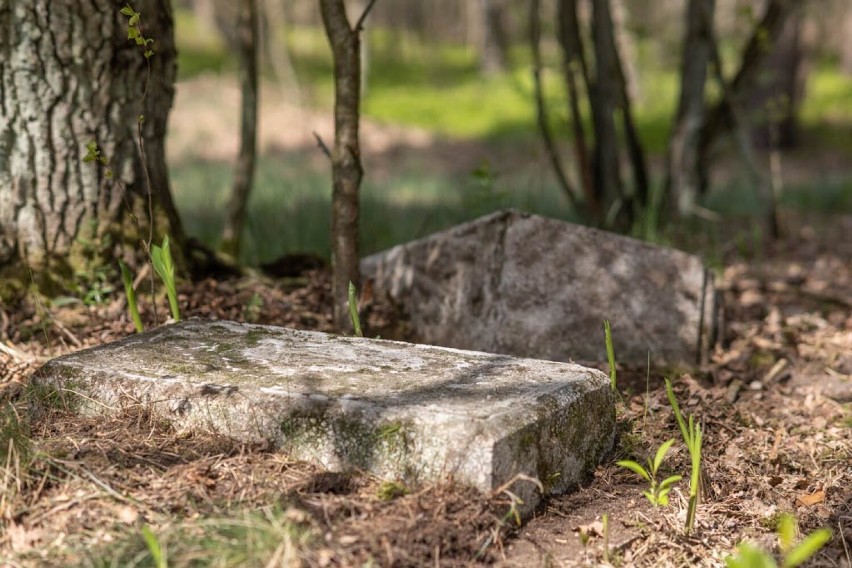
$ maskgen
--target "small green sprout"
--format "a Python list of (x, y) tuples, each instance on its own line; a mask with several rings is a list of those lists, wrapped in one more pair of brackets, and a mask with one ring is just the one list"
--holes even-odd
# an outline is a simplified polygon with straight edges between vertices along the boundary
[(700, 496), (700, 488), (702, 483), (701, 474), (701, 458), (703, 434), (699, 425), (695, 423), (693, 415), (688, 417), (688, 422), (684, 420), (672, 388), (670, 380), (666, 377), (665, 382), (667, 395), (691, 458), (691, 472), (689, 488), (690, 494), (685, 527), (685, 532), (689, 534), (694, 526), (696, 512)]
[(682, 479), (682, 476), (678, 475), (671, 476), (660, 482), (657, 481), (657, 474), (666, 454), (674, 443), (674, 439), (669, 439), (662, 444), (657, 450), (653, 460), (648, 459), (648, 470), (637, 462), (630, 460), (621, 460), (615, 463), (620, 466), (632, 471), (650, 483), (649, 490), (643, 491), (643, 495), (650, 501), (653, 506), (666, 506), (669, 502), (668, 495), (674, 484)]
[(133, 280), (129, 269), (125, 263), (119, 260), (119, 265), (125, 290), (126, 297), (128, 302), (128, 310), (133, 321), (136, 330), (139, 334), (144, 330), (136, 299), (135, 291), (133, 287)]
[(611, 384), (611, 388), (613, 392), (617, 392), (617, 373), (615, 360), (614, 347), (612, 338), (610, 321), (605, 319), (604, 323), (605, 339), (607, 356), (610, 372), (609, 372)]
[[(795, 568), (803, 564), (821, 549), (831, 538), (832, 534), (829, 529), (818, 529), (807, 536), (803, 541), (796, 545), (795, 540), (796, 527), (794, 518), (788, 514), (782, 514), (778, 522), (777, 531), (782, 558), (780, 566), (784, 568)], [(736, 556), (728, 556), (725, 560), (727, 568), (778, 568), (778, 564), (771, 555), (747, 542), (743, 542), (738, 545)]]
[(158, 568), (167, 568), (168, 564), (165, 553), (159, 541), (156, 536), (148, 525), (144, 525), (141, 530), (142, 536), (155, 567)]
[(356, 337), (363, 337), (363, 333), (358, 312), (358, 309), (356, 297), (356, 289), (353, 283), (350, 280), (348, 288), (348, 303), (350, 316)]
[(263, 298), (256, 292), (254, 292), (246, 304), (243, 311), (244, 313), (244, 317), (250, 322), (257, 322), (260, 318), (264, 302)]
[(176, 322), (180, 321), (180, 313), (177, 299), (177, 295), (175, 279), (175, 269), (170, 250), (170, 244), (168, 234), (163, 239), (162, 247), (155, 245), (151, 246), (151, 258), (154, 269), (160, 277), (164, 283), (169, 301), (172, 317)]

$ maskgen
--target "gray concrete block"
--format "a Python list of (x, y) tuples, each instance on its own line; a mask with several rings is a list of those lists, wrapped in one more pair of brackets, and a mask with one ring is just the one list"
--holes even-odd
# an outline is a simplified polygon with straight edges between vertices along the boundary
[(714, 344), (721, 318), (721, 308), (711, 275), (696, 256), (607, 232), (510, 210), (494, 214), (371, 256), (362, 261), (362, 275), (372, 283), (373, 293), (394, 305), (408, 325), (403, 338), (414, 342), (558, 361), (606, 361), (602, 320), (611, 320), (617, 359), (622, 362), (645, 363), (649, 352), (656, 363), (693, 364), (704, 359)]
[[(579, 482), (613, 445), (615, 429), (614, 399), (605, 374), (576, 365), (387, 341), (356, 338), (223, 321), (190, 320), (54, 359), (34, 374), (33, 384), (60, 390), (65, 400), (81, 412), (109, 412), (130, 405), (145, 405), (180, 429), (202, 428), (247, 441), (267, 440), (296, 458), (314, 461), (330, 469), (362, 468), (385, 478), (410, 483), (452, 479), (486, 490), (496, 489), (520, 473), (539, 478), (549, 494), (562, 492)], [(519, 481), (511, 488), (525, 500), (524, 512), (530, 512), (540, 498), (533, 484)]]

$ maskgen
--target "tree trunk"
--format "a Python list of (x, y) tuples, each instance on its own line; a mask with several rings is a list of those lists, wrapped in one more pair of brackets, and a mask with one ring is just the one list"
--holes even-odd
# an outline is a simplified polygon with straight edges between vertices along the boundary
[(757, 148), (776, 150), (780, 148), (794, 148), (798, 139), (798, 110), (804, 97), (804, 85), (807, 73), (805, 51), (802, 38), (803, 10), (794, 10), (787, 19), (777, 41), (773, 47), (750, 95), (750, 106), (756, 115), (752, 123), (752, 137)]
[(578, 76), (583, 85), (588, 86), (588, 72), (577, 13), (577, 0), (559, 0), (557, 7), (558, 37), (563, 59), (563, 71), (568, 99), (573, 135), (574, 151), (583, 191), (587, 206), (597, 220), (601, 221), (602, 206), (595, 193), (587, 141), (580, 108), (580, 95), (578, 85)]
[[(292, 98), (298, 101), (301, 97), (298, 80), (286, 42), (281, 37), (289, 23), (286, 17), (286, 9), (282, 2), (274, 0), (260, 0), (258, 7), (259, 20), (258, 39), (259, 67), (271, 70), (275, 78), (282, 83), (291, 93)], [(285, 4), (289, 1), (283, 0)]]
[(256, 157), (258, 100), (258, 17), (256, 0), (240, 0), (240, 6), (236, 33), (237, 53), (240, 65), (239, 72), (241, 87), (241, 117), (240, 148), (234, 174), (234, 182), (227, 210), (221, 248), (222, 252), (237, 260), (240, 252), (249, 196), (253, 181)]
[(476, 0), (476, 5), (478, 25), (478, 47), (481, 72), (486, 75), (494, 75), (506, 71), (508, 63), (508, 40), (504, 18), (502, 0)]
[(714, 47), (713, 20), (715, 9), (715, 0), (689, 0), (686, 12), (686, 33), (684, 41), (681, 70), (681, 92), (667, 157), (666, 201), (670, 204), (669, 209), (681, 215), (689, 215), (693, 211), (698, 192), (697, 164), (699, 135), (705, 106), (705, 90), (708, 67), (711, 63)]
[[(623, 202), (623, 190), (619, 159), (618, 140), (614, 116), (620, 97), (618, 82), (619, 71), (616, 52), (614, 48), (612, 21), (609, 9), (609, 0), (592, 0), (592, 31), (595, 59), (595, 77), (589, 91), (595, 130), (595, 147), (593, 169), (597, 198), (622, 220), (616, 224), (622, 226), (630, 222), (623, 217), (629, 213)], [(614, 208), (621, 208), (617, 213)], [(608, 210), (604, 215), (611, 215)]]
[[(141, 15), (140, 27), (145, 36), (154, 39), (147, 96), (141, 104), (149, 69), (141, 48), (127, 38), (127, 18), (119, 13), (120, 5), (108, 0), (91, 0), (85, 4), (76, 0), (0, 0), (0, 270), (9, 274), (16, 266), (31, 268), (37, 280), (57, 283), (77, 271), (85, 271), (112, 254), (107, 243), (128, 239), (134, 246), (148, 235), (148, 190), (150, 186), (157, 235), (168, 232), (179, 248), (185, 240), (169, 187), (164, 148), (167, 117), (172, 104), (176, 68), (172, 13), (168, 0), (141, 0), (135, 4)], [(105, 168), (82, 161), (90, 141), (96, 141), (115, 176), (125, 184), (126, 194), (106, 175)], [(140, 114), (143, 145), (140, 149), (137, 130)], [(126, 222), (135, 217), (142, 226)]]
[(840, 51), (841, 67), (842, 71), (848, 75), (852, 75), (852, 4), (847, 3), (842, 16), (842, 26)]
[(642, 144), (632, 116), (631, 91), (628, 87), (628, 78), (625, 70), (625, 66), (617, 37), (619, 31), (612, 13), (612, 8), (609, 1), (601, 3), (602, 19), (608, 20), (608, 24), (599, 26), (601, 34), (596, 41), (604, 42), (606, 51), (611, 53), (613, 74), (611, 79), (618, 91), (618, 105), (622, 112), (622, 124), (633, 176), (633, 190), (632, 194), (624, 196), (625, 204), (628, 208), (626, 212), (628, 218), (632, 218), (637, 207), (641, 209), (647, 204), (648, 188), (648, 181), (646, 161)]
[(533, 65), (534, 95), (537, 112), (537, 121), (544, 145), (558, 182), (571, 206), (576, 212), (580, 212), (580, 204), (572, 185), (568, 178), (559, 155), (559, 150), (551, 132), (544, 94), (542, 75), (541, 36), (540, 0), (531, 0), (529, 15), (529, 34)]
[(359, 131), (360, 79), (360, 27), (373, 3), (368, 4), (367, 8), (354, 27), (349, 24), (343, 0), (319, 0), (324, 27), (332, 50), (334, 65), (335, 99), (335, 136), (332, 158), (333, 185), (331, 235), (332, 241), (332, 287), (334, 324), (342, 332), (352, 332), (348, 308), (348, 288), (350, 281), (357, 287), (359, 283), (359, 189), (363, 171), (360, 159)]
[(768, 0), (763, 16), (754, 28), (740, 58), (740, 65), (733, 79), (727, 82), (722, 99), (706, 112), (700, 134), (698, 165), (701, 194), (705, 192), (709, 186), (710, 155), (719, 138), (730, 131), (736, 122), (735, 112), (737, 108), (742, 108), (745, 99), (757, 80), (772, 47), (777, 41), (791, 12), (802, 4), (802, 0)]

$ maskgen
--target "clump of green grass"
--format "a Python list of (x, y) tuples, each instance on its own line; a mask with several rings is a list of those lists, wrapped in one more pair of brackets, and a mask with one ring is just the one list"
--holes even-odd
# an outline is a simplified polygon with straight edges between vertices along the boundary
[(701, 461), (703, 433), (701, 427), (696, 423), (692, 415), (688, 416), (688, 421), (684, 420), (675, 396), (669, 379), (665, 379), (666, 392), (691, 459), (691, 472), (689, 488), (690, 493), (685, 528), (687, 535), (693, 530), (698, 503), (700, 498), (701, 478)]
[(144, 329), (137, 303), (135, 291), (133, 284), (133, 279), (130, 270), (125, 263), (119, 260), (119, 265), (126, 296), (128, 303), (128, 310), (137, 332), (141, 333)]
[[(485, 184), (479, 167), (460, 179), (424, 167), (396, 174), (381, 180), (366, 178), (362, 187), (361, 202), (361, 249), (365, 255), (441, 230), (502, 208), (513, 207), (568, 220), (576, 220), (549, 175), (519, 174), (491, 179)], [(304, 159), (298, 155), (262, 156), (258, 162), (256, 180), (248, 206), (248, 221), (241, 261), (252, 266), (272, 261), (286, 253), (312, 251), (328, 257), (330, 251), (331, 185), (327, 170), (306, 169)], [(232, 171), (227, 163), (188, 160), (171, 165), (171, 174), (176, 203), (188, 233), (216, 250), (221, 237), (226, 199), (229, 193)]]
[(10, 403), (5, 403), (0, 409), (0, 528), (5, 519), (9, 518), (12, 503), (16, 496), (21, 494), (27, 477), (31, 455), (28, 425), (22, 418), (17, 408)]
[(175, 274), (175, 268), (171, 253), (169, 237), (166, 235), (163, 240), (162, 246), (152, 245), (151, 250), (151, 259), (154, 269), (165, 285), (173, 321), (177, 322), (180, 321), (180, 312), (177, 296)]

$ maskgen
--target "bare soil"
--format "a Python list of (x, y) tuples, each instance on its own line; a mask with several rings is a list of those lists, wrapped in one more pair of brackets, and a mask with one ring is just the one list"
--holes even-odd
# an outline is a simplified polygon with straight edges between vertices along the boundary
[[(784, 213), (785, 238), (747, 248), (733, 237), (724, 243), (720, 283), (727, 305), (727, 335), (708, 364), (690, 369), (619, 368), (619, 383), (628, 404), (619, 410), (619, 442), (616, 451), (572, 494), (548, 499), (532, 519), (519, 528), (512, 523), (505, 494), (486, 495), (454, 484), (406, 488), (406, 494), (389, 498), (381, 481), (361, 472), (331, 474), (259, 446), (243, 446), (201, 433), (180, 436), (141, 411), (99, 420), (55, 412), (30, 417), (26, 389), (29, 376), (45, 359), (133, 334), (122, 295), (115, 291), (107, 303), (86, 306), (79, 302), (56, 305), (31, 295), (15, 305), (0, 305), (0, 401), (5, 413), (0, 433), (16, 415), (30, 439), (28, 455), (0, 451), (5, 466), (0, 472), (0, 565), (21, 566), (92, 564), (98, 553), (144, 525), (163, 532), (187, 520), (273, 505), (286, 509), (288, 518), (316, 535), (297, 563), (306, 566), (351, 566), (370, 561), (379, 566), (470, 565), (541, 566), (721, 566), (740, 540), (747, 538), (777, 554), (774, 527), (780, 512), (794, 512), (802, 535), (822, 526), (833, 530), (832, 540), (808, 565), (852, 567), (852, 217)], [(208, 279), (179, 287), (183, 317), (219, 318), (330, 331), (328, 270), (320, 267), (289, 278)], [(662, 386), (663, 376), (671, 378), (684, 411), (704, 426), (703, 478), (705, 490), (693, 534), (685, 537), (686, 482), (673, 492), (671, 506), (654, 508), (646, 501), (636, 476), (614, 465), (617, 459), (645, 460), (664, 440), (680, 436)], [(385, 160), (380, 167), (392, 168), (401, 148), (416, 148), (418, 159), (432, 160), (437, 168), (475, 160), (489, 149), (465, 143), (431, 140), (426, 134), (367, 124), (367, 140)], [(233, 150), (225, 139), (237, 128), (216, 124), (201, 100), (195, 114), (175, 116), (178, 131), (197, 131), (184, 142), (173, 136), (170, 150), (184, 157), (211, 151), (210, 159), (224, 159)], [(265, 120), (267, 148), (311, 148), (313, 128), (329, 139), (329, 124), (304, 123), (298, 136), (281, 127), (282, 118)], [(157, 316), (144, 289), (139, 304), (147, 327), (163, 323), (167, 302), (159, 296)], [(689, 457), (678, 439), (667, 461), (666, 474), (689, 472)], [(368, 325), (375, 329), (388, 325), (388, 312), (364, 297)], [(197, 129), (223, 127), (199, 151)], [(212, 88), (203, 81), (180, 89), (178, 107), (189, 89)], [(407, 135), (401, 146), (370, 141)], [(606, 532), (601, 523), (605, 513), (610, 521)]]

